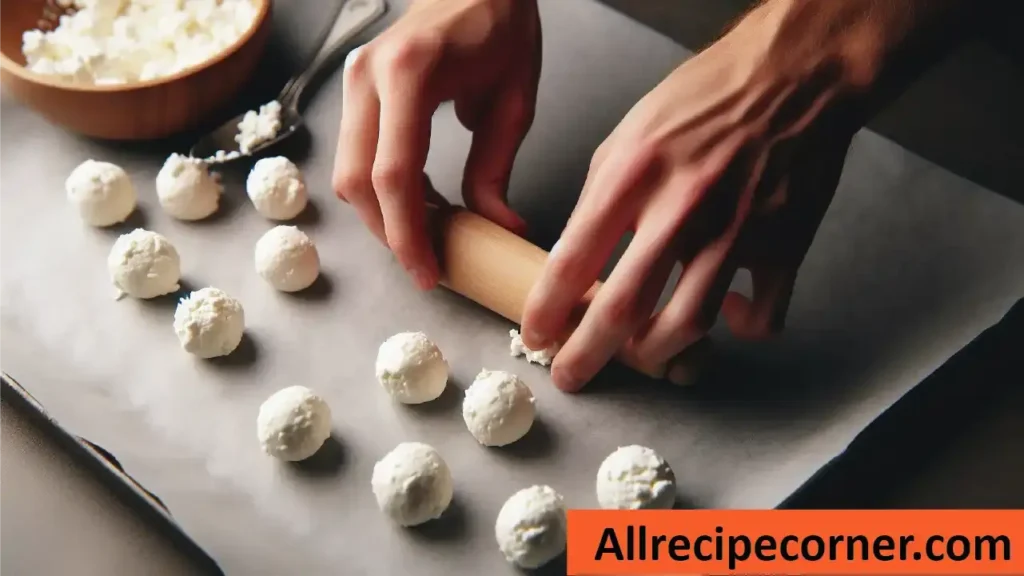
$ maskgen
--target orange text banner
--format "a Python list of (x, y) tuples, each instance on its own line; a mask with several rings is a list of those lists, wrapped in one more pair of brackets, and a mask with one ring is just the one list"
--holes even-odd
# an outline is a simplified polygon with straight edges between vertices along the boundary
[(885, 574), (1024, 574), (1024, 510), (974, 511), (905, 510), (901, 511), (694, 510), (638, 511), (570, 510), (568, 518), (568, 575), (573, 576), (648, 574), (838, 574), (848, 575)]

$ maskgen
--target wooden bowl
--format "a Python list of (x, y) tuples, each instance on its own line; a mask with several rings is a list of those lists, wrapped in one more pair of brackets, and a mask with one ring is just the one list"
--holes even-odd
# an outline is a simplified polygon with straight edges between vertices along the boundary
[(260, 0), (256, 24), (230, 47), (208, 61), (170, 76), (149, 81), (119, 85), (101, 86), (78, 84), (31, 72), (24, 67), (25, 61), (22, 51), (22, 36), (25, 31), (36, 29), (46, 22), (44, 14), (53, 12), (54, 0), (0, 0), (0, 82), (5, 90), (52, 122), (84, 135), (109, 140), (137, 140), (156, 139), (197, 128), (234, 99), (253, 74), (269, 37), (271, 0)]

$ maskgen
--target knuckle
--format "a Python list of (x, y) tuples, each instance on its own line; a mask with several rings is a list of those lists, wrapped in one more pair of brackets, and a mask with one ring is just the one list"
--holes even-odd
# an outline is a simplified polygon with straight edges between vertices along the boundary
[(590, 159), (589, 168), (589, 173), (591, 174), (595, 173), (605, 160), (608, 157), (610, 145), (608, 140), (605, 140), (599, 145)]
[(588, 180), (594, 177), (603, 162), (603, 158), (602, 158), (595, 153), (591, 158), (587, 170), (587, 178)]
[(694, 316), (683, 323), (680, 331), (689, 336), (702, 336), (712, 329), (717, 319), (717, 312), (709, 309), (703, 309), (696, 312)]
[(395, 162), (388, 161), (375, 163), (372, 170), (371, 179), (373, 187), (378, 193), (387, 194), (398, 194), (403, 192), (408, 183), (407, 170), (401, 165)]
[(592, 156), (588, 167), (590, 176), (596, 173), (605, 162), (614, 154), (621, 159), (622, 165), (637, 172), (641, 172), (656, 165), (661, 153), (661, 149), (658, 143), (650, 138), (632, 136), (627, 134), (619, 135), (613, 134), (599, 145)]
[(661, 156), (664, 149), (664, 144), (656, 138), (650, 137), (631, 137), (625, 139), (622, 145), (626, 150), (630, 150), (632, 158), (634, 163), (639, 165), (648, 166), (656, 164)]
[(420, 72), (432, 62), (438, 53), (441, 45), (429, 36), (409, 36), (401, 38), (396, 38), (381, 46), (376, 59), (386, 74), (393, 75), (415, 74)]
[(369, 181), (362, 175), (358, 172), (349, 170), (338, 170), (332, 177), (332, 188), (335, 194), (341, 199), (347, 201), (352, 194), (370, 187)]
[(343, 79), (346, 85), (355, 84), (369, 80), (370, 74), (370, 56), (371, 44), (353, 49), (346, 57), (343, 69)]
[(623, 327), (631, 325), (636, 321), (637, 311), (636, 301), (634, 297), (623, 294), (617, 294), (610, 297), (601, 308), (600, 313), (600, 321), (607, 326), (612, 327)]
[(556, 283), (571, 283), (582, 276), (583, 270), (582, 262), (578, 259), (566, 254), (565, 248), (561, 248), (557, 253), (550, 255), (548, 265), (550, 273)]

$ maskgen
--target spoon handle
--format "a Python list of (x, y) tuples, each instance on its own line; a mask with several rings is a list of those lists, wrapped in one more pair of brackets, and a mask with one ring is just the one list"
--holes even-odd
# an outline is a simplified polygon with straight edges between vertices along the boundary
[(304, 70), (297, 74), (287, 83), (278, 96), (278, 101), (286, 108), (297, 106), (303, 92), (312, 79), (316, 76), (333, 60), (333, 56), (353, 38), (364, 30), (387, 11), (387, 4), (385, 0), (346, 0), (341, 7), (335, 20), (323, 43)]

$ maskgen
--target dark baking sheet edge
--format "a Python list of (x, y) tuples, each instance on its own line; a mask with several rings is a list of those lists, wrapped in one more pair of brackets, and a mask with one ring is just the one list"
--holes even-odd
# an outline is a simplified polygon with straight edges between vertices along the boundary
[(212, 558), (178, 526), (163, 503), (126, 473), (116, 458), (104, 449), (83, 438), (73, 435), (48, 414), (41, 404), (11, 376), (4, 372), (0, 372), (0, 400), (25, 415), (45, 433), (50, 436), (65, 453), (91, 473), (132, 511), (166, 538), (197, 565), (203, 567), (203, 574), (220, 575), (224, 573)]
[[(780, 505), (779, 509), (872, 509), (888, 507), (887, 500), (895, 485), (921, 474), (935, 455), (949, 445), (965, 427), (984, 418), (1012, 387), (1024, 381), (1020, 357), (1024, 340), (1024, 299), (1019, 299), (1004, 315), (1001, 320), (984, 331), (891, 406), (856, 436), (846, 449), (818, 471)], [(1019, 504), (1024, 507), (1024, 493)]]

